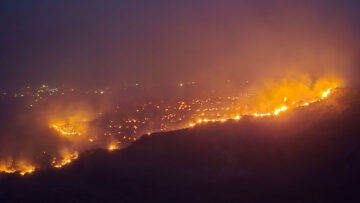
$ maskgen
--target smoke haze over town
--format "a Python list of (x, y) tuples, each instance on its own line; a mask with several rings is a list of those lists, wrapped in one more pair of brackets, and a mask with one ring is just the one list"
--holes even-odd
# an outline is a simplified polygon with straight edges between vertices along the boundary
[(360, 3), (352, 0), (238, 0), (188, 0), (178, 1), (154, 0), (110, 1), (96, 0), (62, 1), (56, 0), (2, 0), (0, 7), (0, 202), (21, 202), (25, 201), (48, 202), (137, 202), (182, 200), (191, 202), (228, 201), (262, 202), (267, 201), (310, 201), (331, 202), (335, 198), (352, 197), (351, 192), (358, 191), (357, 184), (360, 159), (358, 134), (360, 71)]

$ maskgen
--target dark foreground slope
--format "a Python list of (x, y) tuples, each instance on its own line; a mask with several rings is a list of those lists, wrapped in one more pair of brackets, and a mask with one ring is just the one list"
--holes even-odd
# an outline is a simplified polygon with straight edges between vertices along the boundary
[(32, 175), (23, 177), (9, 175), (0, 177), (0, 202), (15, 201), (27, 202), (31, 201), (44, 202), (99, 202), (122, 201), (128, 202), (139, 201), (217, 201), (226, 202), (238, 200), (249, 201), (294, 201), (298, 202), (311, 201), (346, 201), (355, 200), (360, 187), (360, 93), (355, 90), (340, 90), (326, 101), (286, 113), (277, 118), (244, 118), (239, 121), (232, 121), (220, 124), (208, 124), (189, 129), (165, 133), (159, 133), (144, 137), (130, 147), (122, 150), (110, 152), (103, 150), (95, 150), (82, 154), (80, 159), (70, 166), (60, 170), (51, 169), (39, 171)]

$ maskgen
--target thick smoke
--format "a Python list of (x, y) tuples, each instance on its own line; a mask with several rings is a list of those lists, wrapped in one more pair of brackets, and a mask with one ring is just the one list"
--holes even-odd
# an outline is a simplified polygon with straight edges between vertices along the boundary
[(293, 76), (289, 76), (283, 79), (275, 81), (273, 80), (267, 80), (261, 84), (255, 85), (249, 88), (249, 92), (254, 92), (255, 94), (251, 100), (250, 98), (251, 107), (251, 111), (256, 112), (268, 112), (272, 110), (277, 108), (281, 108), (283, 105), (288, 106), (299, 102), (305, 103), (318, 98), (322, 98), (324, 93), (330, 88), (337, 88), (344, 87), (344, 82), (343, 78), (335, 77), (323, 77), (315, 79), (311, 78), (309, 75), (303, 74), (304, 75)]

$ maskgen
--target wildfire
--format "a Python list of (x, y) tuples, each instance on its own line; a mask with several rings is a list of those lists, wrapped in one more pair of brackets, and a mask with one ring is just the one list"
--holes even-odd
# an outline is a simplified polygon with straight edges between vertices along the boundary
[(32, 165), (27, 162), (23, 161), (15, 162), (11, 159), (6, 162), (0, 162), (0, 173), (19, 173), (19, 174), (24, 176), (24, 175), (33, 173), (35, 170), (35, 166)]
[(71, 126), (73, 125), (68, 124), (58, 125), (54, 124), (50, 126), (62, 135), (65, 136), (71, 136), (76, 135), (74, 136), (79, 136), (82, 134), (73, 128), (75, 127)]
[(326, 98), (330, 93), (331, 89), (326, 90), (328, 91), (323, 92), (322, 97), (322, 98)]
[[(301, 104), (298, 104), (301, 102), (292, 102), (292, 104), (291, 108), (303, 107), (308, 106), (312, 103), (319, 102), (327, 98), (332, 92), (335, 88), (328, 88), (327, 90), (322, 93), (320, 98), (317, 98)], [(188, 124), (188, 127), (194, 127), (195, 125), (210, 122), (224, 122), (228, 120), (240, 120), (241, 116), (237, 115), (236, 116), (230, 117), (213, 119), (207, 118), (202, 118), (197, 120), (197, 122), (192, 122)], [(281, 113), (286, 111), (289, 110), (289, 106), (284, 105), (279, 108), (276, 108), (274, 111), (265, 113), (261, 113), (257, 112), (253, 113), (245, 113), (245, 115), (251, 115), (255, 117), (277, 116)], [(285, 104), (288, 100), (287, 97), (284, 97), (283, 101)]]
[[(293, 109), (301, 107), (306, 107), (326, 99), (340, 84), (336, 81), (322, 80), (313, 85), (308, 85), (287, 83), (279, 85), (275, 85), (276, 87), (253, 97), (260, 97), (260, 100), (247, 100), (244, 105), (243, 97), (237, 96), (233, 96), (209, 98), (197, 98), (187, 101), (179, 101), (173, 106), (167, 103), (158, 103), (148, 102), (136, 107), (135, 114), (124, 117), (123, 120), (118, 121), (114, 119), (110, 120), (106, 125), (106, 131), (102, 134), (111, 139), (110, 143), (101, 146), (110, 151), (119, 150), (121, 141), (128, 142), (136, 141), (142, 134), (150, 135), (150, 132), (164, 131), (192, 127), (203, 124), (212, 123), (223, 123), (229, 120), (241, 120), (242, 116), (265, 117), (279, 117), (284, 113)], [(87, 128), (83, 121), (78, 121), (70, 120), (73, 122), (52, 122), (49, 126), (65, 139), (72, 141), (81, 141), (86, 140), (87, 145), (98, 145), (101, 138), (96, 134), (87, 137)], [(0, 172), (9, 173), (13, 173), (17, 172), (22, 175), (31, 174), (37, 167), (26, 163), (14, 163), (11, 161), (4, 163), (0, 162)], [(71, 163), (80, 156), (77, 151), (71, 153), (66, 151), (61, 158), (52, 158), (51, 167), (60, 168)], [(141, 112), (159, 112), (160, 116), (157, 114), (146, 114)], [(152, 122), (149, 126), (150, 121), (159, 125), (155, 128)], [(247, 99), (249, 94), (245, 94)], [(249, 108), (247, 102), (251, 104)], [(157, 119), (160, 123), (156, 123)]]
[(110, 151), (113, 151), (119, 149), (119, 146), (116, 144), (110, 144), (107, 149)]
[[(288, 108), (285, 106), (280, 107), (282, 108), (276, 109), (275, 108), (273, 115), (279, 115), (280, 112), (283, 112), (287, 110)], [(267, 113), (266, 115), (268, 115)]]
[(52, 162), (52, 166), (56, 168), (60, 168), (71, 163), (73, 160), (78, 159), (79, 155), (78, 152), (73, 152), (75, 153), (66, 154), (64, 158), (60, 160), (56, 160), (56, 158), (54, 158)]
[(19, 173), (22, 175), (33, 173), (35, 171), (35, 167), (33, 166), (29, 166), (28, 168), (21, 171)]

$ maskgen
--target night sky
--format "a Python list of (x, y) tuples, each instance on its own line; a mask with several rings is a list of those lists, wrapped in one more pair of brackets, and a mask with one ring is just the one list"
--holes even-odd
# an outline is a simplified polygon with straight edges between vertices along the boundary
[(34, 0), (1, 0), (0, 5), (0, 87), (5, 88), (45, 82), (53, 84), (90, 85), (117, 85), (120, 81), (165, 85), (185, 81), (200, 81), (204, 83), (214, 84), (222, 80), (261, 80), (268, 77), (280, 77), (293, 72), (317, 76), (332, 73), (344, 75), (351, 84), (356, 84), (357, 68), (359, 64), (360, 8), (359, 1), (342, 0), (300, 1), (278, 0), (270, 1), (266, 0), (222, 1), (209, 0), (157, 1), (80, 0), (76, 1)]

